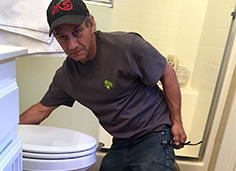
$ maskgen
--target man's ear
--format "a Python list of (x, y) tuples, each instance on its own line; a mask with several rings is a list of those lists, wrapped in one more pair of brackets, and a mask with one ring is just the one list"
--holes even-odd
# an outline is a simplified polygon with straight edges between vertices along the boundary
[(90, 17), (90, 23), (91, 33), (94, 33), (95, 31), (95, 26), (96, 28), (95, 24), (95, 21), (93, 16), (91, 14)]

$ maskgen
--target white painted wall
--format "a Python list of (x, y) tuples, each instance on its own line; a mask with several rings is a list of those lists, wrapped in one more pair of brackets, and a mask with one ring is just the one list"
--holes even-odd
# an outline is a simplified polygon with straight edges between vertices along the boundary
[(229, 171), (236, 171), (236, 123), (235, 125), (236, 119), (236, 88), (235, 86), (234, 92), (234, 96), (231, 107), (229, 110), (229, 116), (228, 121), (226, 126), (225, 131), (219, 153), (218, 158), (216, 162), (215, 171), (220, 171), (224, 170)]
[[(50, 54), (43, 53), (36, 56), (32, 56), (32, 55), (19, 58), (16, 59), (16, 76), (20, 91), (19, 90), (20, 102), (20, 113), (22, 113), (32, 105), (40, 101), (40, 100), (47, 90), (52, 80), (53, 76), (56, 71), (62, 64), (65, 59), (64, 54), (60, 54), (61, 57), (50, 56)], [(68, 108), (63, 106), (57, 109), (52, 113), (48, 119), (41, 123), (41, 125), (46, 125), (66, 128), (86, 133), (98, 139), (99, 131), (99, 125), (97, 120), (90, 110), (89, 110), (78, 103), (75, 103), (73, 108)], [(96, 28), (100, 30), (106, 31), (110, 31), (111, 10), (113, 9), (107, 7), (88, 4), (89, 11), (94, 16), (96, 23)], [(24, 42), (21, 43), (24, 44)]]

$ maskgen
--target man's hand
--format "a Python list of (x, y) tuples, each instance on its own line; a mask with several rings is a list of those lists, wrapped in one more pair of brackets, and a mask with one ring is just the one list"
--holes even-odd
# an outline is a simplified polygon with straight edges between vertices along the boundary
[(182, 125), (183, 124), (179, 124), (175, 123), (175, 125), (174, 123), (171, 130), (174, 137), (175, 143), (174, 147), (175, 149), (179, 149), (184, 147), (185, 146), (180, 144), (182, 143), (186, 143), (185, 142), (187, 138), (186, 134)]

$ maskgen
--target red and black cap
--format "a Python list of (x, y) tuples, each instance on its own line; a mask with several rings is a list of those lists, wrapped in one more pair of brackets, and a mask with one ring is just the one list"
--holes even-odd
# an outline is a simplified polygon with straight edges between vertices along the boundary
[(85, 17), (90, 16), (89, 11), (86, 6), (82, 0), (53, 0), (50, 4), (47, 10), (47, 17), (48, 23), (50, 27), (49, 35), (50, 37), (53, 31), (57, 26), (65, 24), (78, 25), (82, 24), (82, 21), (83, 23)]

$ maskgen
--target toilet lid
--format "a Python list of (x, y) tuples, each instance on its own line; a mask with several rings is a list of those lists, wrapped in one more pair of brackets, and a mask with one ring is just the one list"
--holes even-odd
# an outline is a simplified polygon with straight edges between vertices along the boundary
[(30, 125), (18, 125), (17, 128), (17, 133), (21, 138), (22, 145), (23, 151), (28, 152), (42, 153), (49, 154), (72, 153), (76, 153), (90, 150), (95, 148), (96, 146), (96, 139), (86, 134), (79, 132), (62, 128), (50, 127), (46, 126)]
[(42, 153), (23, 151), (22, 154), (24, 158), (27, 157), (25, 158), (45, 159), (63, 159), (78, 158), (86, 156), (93, 155), (95, 153), (96, 153), (97, 148), (95, 145), (94, 148), (92, 148), (86, 151), (77, 152), (69, 153)]

